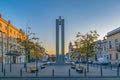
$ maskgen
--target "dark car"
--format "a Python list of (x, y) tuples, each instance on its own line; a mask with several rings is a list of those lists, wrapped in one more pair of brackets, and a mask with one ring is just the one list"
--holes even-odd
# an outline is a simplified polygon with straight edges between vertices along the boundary
[(72, 63), (71, 66), (72, 69), (75, 69), (76, 68), (76, 64), (74, 63)]

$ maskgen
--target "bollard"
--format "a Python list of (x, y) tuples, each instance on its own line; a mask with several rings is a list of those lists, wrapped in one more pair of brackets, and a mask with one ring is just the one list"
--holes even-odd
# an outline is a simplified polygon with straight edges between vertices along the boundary
[(36, 78), (38, 75), (38, 69), (36, 67)]
[(4, 76), (6, 76), (6, 70), (4, 68)]
[(84, 77), (86, 77), (86, 69), (84, 69)]
[(20, 69), (20, 77), (22, 77), (22, 69)]
[(105, 68), (106, 70), (106, 66), (105, 64)]
[(97, 63), (97, 67), (98, 69), (98, 65)]
[(117, 66), (117, 77), (119, 77), (119, 66)]
[(54, 76), (54, 70), (53, 68), (52, 72), (53, 78)]
[(71, 76), (70, 69), (69, 70), (69, 78)]
[(112, 70), (112, 65), (110, 65), (110, 69)]
[(100, 65), (100, 66), (101, 78), (103, 76), (102, 67), (102, 65)]

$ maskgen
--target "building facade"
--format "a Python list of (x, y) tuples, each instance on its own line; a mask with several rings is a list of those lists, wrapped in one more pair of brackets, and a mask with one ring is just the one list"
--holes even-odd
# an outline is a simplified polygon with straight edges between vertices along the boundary
[(109, 59), (111, 63), (120, 63), (120, 52), (117, 51), (118, 44), (120, 43), (120, 27), (118, 28), (113, 30), (107, 33), (108, 49), (108, 53)]
[(107, 50), (108, 48), (107, 47), (108, 43), (107, 42), (107, 38), (106, 40), (105, 36), (103, 40), (99, 40), (96, 42), (95, 49), (95, 56), (96, 54), (95, 58), (97, 59), (100, 58), (108, 58)]
[(1, 13), (0, 16), (0, 63), (1, 63), (3, 59), (3, 63), (10, 63), (10, 55), (7, 55), (8, 52), (13, 51), (19, 51), (20, 53), (19, 52), (20, 55), (18, 56), (13, 55), (15, 56), (11, 56), (12, 58), (11, 59), (12, 63), (17, 63), (24, 62), (24, 59), (26, 57), (21, 55), (22, 54), (26, 53), (25, 52), (23, 48), (25, 47), (20, 46), (18, 42), (17, 43), (17, 38), (20, 38), (22, 40), (27, 40), (28, 38), (28, 37), (20, 28), (20, 30), (13, 26), (10, 22), (11, 21), (7, 21), (3, 19)]

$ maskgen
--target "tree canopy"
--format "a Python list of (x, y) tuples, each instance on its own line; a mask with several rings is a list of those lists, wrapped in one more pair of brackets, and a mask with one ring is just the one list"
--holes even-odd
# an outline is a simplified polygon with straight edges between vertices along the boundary
[(44, 52), (44, 48), (38, 43), (37, 42), (35, 43), (28, 39), (29, 40), (22, 40), (19, 38), (18, 37), (17, 41), (20, 45), (24, 47), (25, 53), (24, 55), (27, 55), (25, 56), (30, 55), (31, 57), (35, 57), (36, 56), (41, 59), (43, 58), (43, 54), (42, 53)]
[(78, 50), (77, 51), (81, 54), (86, 54), (86, 57), (92, 57), (94, 54), (94, 46), (96, 42), (97, 38), (98, 40), (99, 33), (98, 35), (97, 31), (89, 31), (89, 32), (85, 34), (81, 34), (79, 31), (76, 36), (77, 40), (74, 41), (76, 42), (74, 42), (76, 47)]

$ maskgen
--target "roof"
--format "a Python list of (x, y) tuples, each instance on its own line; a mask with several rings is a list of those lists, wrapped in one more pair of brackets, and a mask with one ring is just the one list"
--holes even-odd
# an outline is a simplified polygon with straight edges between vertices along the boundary
[(107, 37), (111, 36), (115, 34), (120, 33), (120, 27), (117, 28), (107, 33)]

